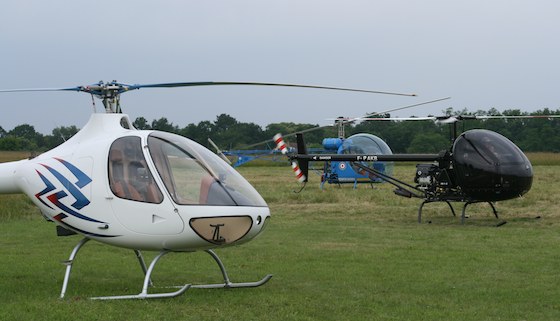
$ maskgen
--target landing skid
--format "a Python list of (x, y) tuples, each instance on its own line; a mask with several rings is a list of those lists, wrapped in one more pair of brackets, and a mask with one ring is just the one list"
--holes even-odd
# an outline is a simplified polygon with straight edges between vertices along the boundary
[[(485, 202), (480, 202), (470, 201), (471, 202), (466, 202), (463, 208), (461, 218), (461, 223), (464, 224), (464, 221), (466, 217), (465, 212), (466, 214), (466, 209), (469, 204), (479, 203), (483, 203)], [(487, 203), (491, 206), (493, 213), (497, 220), (498, 219), (499, 219), (498, 213), (493, 203), (491, 202), (486, 202)]]
[[(468, 205), (478, 203), (487, 203), (491, 206), (493, 213), (497, 220), (498, 219), (499, 219), (498, 213), (493, 203), (492, 202), (476, 201), (466, 201), (464, 205), (463, 205), (461, 217), (461, 222), (463, 225), (466, 217), (466, 209)], [(455, 211), (450, 202), (451, 201), (445, 200), (433, 200), (425, 199), (421, 204), (418, 211), (418, 223), (422, 223), (422, 210), (424, 205), (428, 203), (439, 202), (446, 202), (449, 207), (451, 211), (453, 216), (457, 216), (456, 215)]]
[[(231, 282), (224, 265), (218, 255), (213, 250), (205, 250), (215, 261), (218, 265), (221, 271), (224, 282), (215, 284), (202, 284), (196, 285), (188, 284), (177, 286), (178, 290), (174, 292), (156, 293), (148, 293), (149, 288), (153, 286), (151, 275), (158, 261), (171, 251), (166, 250), (162, 250), (151, 262), (148, 268), (140, 251), (134, 250), (135, 254), (138, 259), (145, 276), (143, 284), (142, 290), (139, 294), (135, 295), (105, 296), (99, 297), (93, 297), (90, 299), (99, 300), (134, 299), (166, 298), (179, 296), (191, 288), (203, 288), (207, 289), (214, 288), (233, 288), (256, 287), (260, 286), (266, 283), (272, 278), (271, 274), (266, 275), (263, 279), (253, 282), (235, 283)], [(68, 260), (63, 262), (66, 266), (66, 270), (62, 288), (60, 298), (64, 298), (67, 288), (71, 272), (73, 262), (78, 252), (84, 244), (88, 242), (89, 238), (84, 238), (73, 249)]]
[(421, 204), (418, 211), (418, 223), (421, 223), (422, 221), (422, 210), (424, 205), (428, 203), (437, 202), (446, 202), (449, 207), (454, 217), (456, 214), (452, 206), (449, 201), (437, 200), (439, 201), (429, 200), (424, 200)]

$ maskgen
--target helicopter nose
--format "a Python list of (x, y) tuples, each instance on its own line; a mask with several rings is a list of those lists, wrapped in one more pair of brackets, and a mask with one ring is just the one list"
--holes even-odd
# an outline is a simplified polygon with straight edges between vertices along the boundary
[(255, 225), (257, 230), (254, 236), (253, 237), (263, 232), (266, 228), (269, 223), (270, 219), (270, 214), (268, 214), (263, 216), (259, 215), (258, 215), (255, 221)]
[(268, 208), (266, 208), (266, 211), (264, 211), (256, 216), (254, 220), (252, 229), (251, 230), (242, 241), (243, 242), (248, 241), (254, 238), (260, 234), (265, 231), (270, 222), (270, 213)]
[(250, 240), (262, 232), (268, 223), (270, 215), (267, 207), (266, 210), (261, 211), (247, 215), (224, 216), (202, 217), (195, 217), (190, 219), (189, 225), (197, 235), (206, 241), (218, 245), (228, 245), (228, 244), (245, 242)]

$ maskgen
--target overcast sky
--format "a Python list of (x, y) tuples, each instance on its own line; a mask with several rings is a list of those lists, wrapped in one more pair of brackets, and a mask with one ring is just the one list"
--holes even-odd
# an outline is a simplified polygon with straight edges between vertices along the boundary
[[(450, 100), (393, 114), (399, 116), (438, 114), (448, 107), (473, 111), (493, 108), (529, 111), (545, 108), (560, 109), (560, 42), (558, 38), (560, 31), (560, 0), (472, 0), (468, 1), (426, 0), (357, 1), (301, 0), (112, 1), (17, 0), (3, 2), (0, 12), (0, 89), (50, 87), (70, 87), (114, 80), (130, 84), (188, 81), (258, 81), (347, 87), (419, 94), (415, 98), (305, 89), (254, 87), (206, 87), (171, 89), (143, 89), (122, 95), (123, 110), (134, 119), (140, 115), (149, 120), (165, 117), (180, 127), (205, 120), (214, 121), (218, 114), (226, 113), (243, 122), (253, 122), (263, 126), (270, 123), (285, 121), (327, 124), (327, 119), (339, 116), (355, 116), (449, 96)], [(23, 123), (32, 124), (39, 132), (50, 133), (55, 126), (84, 125), (92, 111), (91, 97), (86, 94), (72, 92), (0, 93), (0, 126), (6, 130)]]

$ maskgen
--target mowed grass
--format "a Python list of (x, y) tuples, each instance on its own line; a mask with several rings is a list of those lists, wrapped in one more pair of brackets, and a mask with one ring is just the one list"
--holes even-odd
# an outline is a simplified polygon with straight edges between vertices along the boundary
[[(422, 225), (417, 223), (417, 209), (421, 201), (394, 196), (390, 184), (360, 185), (356, 191), (351, 186), (319, 188), (319, 175), (312, 174), (310, 183), (301, 193), (289, 167), (241, 167), (240, 171), (266, 199), (271, 209), (272, 219), (266, 231), (253, 241), (241, 246), (218, 250), (234, 282), (254, 281), (269, 273), (275, 274), (273, 279), (263, 287), (248, 289), (191, 289), (181, 297), (160, 300), (92, 301), (87, 297), (102, 295), (138, 294), (141, 289), (143, 277), (133, 252), (93, 242), (88, 243), (78, 254), (65, 300), (58, 299), (64, 273), (62, 264), (81, 237), (56, 237), (53, 223), (45, 222), (29, 200), (19, 195), (0, 195), (0, 320), (560, 320), (560, 211), (556, 205), (560, 189), (560, 166), (536, 165), (533, 189), (523, 198), (496, 204), (501, 220), (495, 220), (488, 204), (471, 205), (465, 226), (442, 204), (427, 204), (424, 209)], [(219, 271), (206, 253), (166, 255), (156, 269), (153, 277), (157, 285), (169, 285), (220, 281)], [(394, 167), (397, 177), (409, 180), (415, 175), (413, 164)], [(460, 213), (460, 204), (454, 204), (456, 211)], [(495, 227), (503, 219), (507, 224)], [(155, 253), (145, 253), (150, 259)]]

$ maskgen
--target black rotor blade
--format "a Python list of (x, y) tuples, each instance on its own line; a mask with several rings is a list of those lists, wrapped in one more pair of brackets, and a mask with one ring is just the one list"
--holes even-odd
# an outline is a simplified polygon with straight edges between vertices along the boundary
[(398, 93), (392, 92), (357, 89), (336, 87), (322, 86), (307, 85), (274, 83), (254, 82), (177, 82), (175, 83), (144, 84), (136, 84), (128, 86), (128, 90), (131, 90), (145, 88), (163, 88), (184, 87), (207, 86), (237, 85), (250, 86), (267, 86), (288, 87), (307, 88), (318, 89), (335, 90), (344, 91), (359, 92), (381, 94), (405, 96), (416, 96), (416, 94)]

